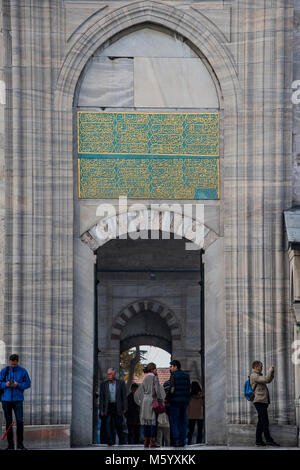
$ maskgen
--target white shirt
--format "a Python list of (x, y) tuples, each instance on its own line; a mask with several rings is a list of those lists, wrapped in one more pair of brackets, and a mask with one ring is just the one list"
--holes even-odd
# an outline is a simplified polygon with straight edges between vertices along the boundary
[(115, 403), (116, 401), (116, 383), (115, 381), (113, 382), (109, 382), (109, 402)]

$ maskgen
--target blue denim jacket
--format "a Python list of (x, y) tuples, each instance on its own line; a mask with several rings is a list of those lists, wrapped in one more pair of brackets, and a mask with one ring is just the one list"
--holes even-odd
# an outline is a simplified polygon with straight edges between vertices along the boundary
[[(4, 390), (0, 401), (24, 401), (24, 390), (30, 388), (31, 384), (31, 381), (29, 377), (28, 373), (26, 369), (18, 365), (16, 368), (9, 367), (8, 373), (6, 376), (6, 367), (1, 370), (0, 375), (0, 389)], [(10, 387), (6, 387), (6, 381), (17, 382), (18, 386), (15, 388)]]

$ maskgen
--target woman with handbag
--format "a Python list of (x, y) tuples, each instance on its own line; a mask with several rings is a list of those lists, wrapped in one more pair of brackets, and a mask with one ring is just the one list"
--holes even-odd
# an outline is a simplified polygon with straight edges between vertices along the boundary
[(140, 421), (144, 428), (144, 447), (161, 447), (156, 444), (155, 440), (157, 428), (157, 416), (155, 409), (161, 412), (160, 408), (165, 397), (165, 393), (158, 380), (156, 364), (150, 362), (144, 369), (145, 378), (137, 390), (134, 395), (134, 400), (140, 407)]

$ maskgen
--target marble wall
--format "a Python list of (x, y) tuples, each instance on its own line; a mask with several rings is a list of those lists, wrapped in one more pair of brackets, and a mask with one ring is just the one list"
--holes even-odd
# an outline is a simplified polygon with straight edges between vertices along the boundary
[(78, 106), (104, 107), (109, 106), (119, 106), (130, 107), (134, 106), (133, 86), (134, 80), (134, 68), (133, 59), (119, 58), (110, 59), (107, 57), (95, 57), (87, 69), (80, 91)]
[[(300, 105), (293, 105), (293, 206), (300, 205)], [(300, 80), (300, 0), (294, 0), (294, 21), (293, 44), (293, 82), (299, 80)]]
[(136, 107), (173, 108), (219, 108), (219, 103), (215, 87), (210, 75), (204, 64), (199, 59), (191, 58), (159, 58), (137, 57), (134, 62), (134, 102)]
[[(4, 269), (2, 269), (4, 265), (4, 253), (5, 216), (5, 150), (4, 146), (5, 142), (5, 115), (6, 93), (5, 70), (4, 68), (5, 64), (5, 60), (4, 35), (7, 34), (5, 30), (1, 30), (0, 37), (0, 110), (0, 183), (0, 267), (1, 265), (0, 274), (0, 341), (2, 341), (1, 346), (2, 351), (5, 351), (4, 334), (4, 314), (3, 316), (4, 308)], [(0, 361), (0, 367), (3, 368), (5, 358), (3, 354), (1, 354)], [(3, 11), (1, 8), (0, 13), (0, 19), (2, 25), (4, 20), (3, 15)]]

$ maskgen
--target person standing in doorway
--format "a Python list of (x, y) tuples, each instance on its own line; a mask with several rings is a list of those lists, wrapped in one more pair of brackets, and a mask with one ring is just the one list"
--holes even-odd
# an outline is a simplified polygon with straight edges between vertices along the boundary
[[(269, 392), (266, 384), (271, 382), (274, 378), (274, 366), (271, 366), (265, 376), (262, 375), (263, 365), (261, 361), (254, 361), (252, 365), (252, 371), (250, 375), (250, 383), (255, 395), (253, 402), (256, 409), (258, 415), (258, 419), (256, 431), (256, 445), (259, 446), (266, 446), (266, 445), (279, 447), (279, 445), (272, 438), (270, 434), (269, 428), (268, 409), (270, 402)], [(263, 433), (265, 437), (266, 441), (265, 443), (262, 438)]]
[(128, 444), (140, 444), (140, 416), (139, 418), (140, 411), (140, 407), (136, 403), (134, 399), (134, 395), (138, 388), (138, 384), (134, 383), (131, 386), (131, 393), (127, 396), (128, 404), (128, 410), (126, 414), (127, 425), (128, 431)]
[(170, 397), (169, 401), (170, 405), (170, 425), (172, 434), (173, 444), (176, 447), (184, 447), (186, 442), (187, 426), (187, 409), (190, 399), (190, 380), (189, 375), (181, 370), (181, 363), (177, 360), (172, 360), (170, 363), (171, 376), (170, 385)]
[(142, 384), (139, 387), (134, 396), (135, 401), (140, 407), (140, 421), (144, 429), (144, 447), (152, 447), (150, 448), (160, 447), (155, 441), (157, 429), (157, 418), (153, 408), (155, 394), (158, 401), (163, 401), (165, 397), (163, 387), (160, 387), (157, 374), (157, 369), (155, 363), (149, 363), (144, 369), (145, 377)]
[(159, 414), (157, 418), (157, 441), (160, 446), (164, 445), (165, 446), (170, 446), (170, 428), (168, 415), (167, 415), (166, 412)]
[(31, 381), (29, 376), (27, 370), (19, 365), (19, 356), (16, 354), (12, 354), (9, 358), (10, 365), (2, 369), (0, 373), (0, 388), (2, 392), (1, 400), (6, 422), (6, 430), (8, 430), (7, 437), (8, 445), (7, 450), (14, 450), (14, 444), (12, 424), (12, 411), (14, 411), (17, 427), (17, 449), (21, 450), (25, 450), (23, 443), (24, 426), (23, 417), (23, 412), (24, 390), (28, 389), (31, 385)]
[(102, 383), (100, 387), (100, 416), (105, 418), (106, 435), (107, 443), (110, 446), (115, 444), (115, 437), (117, 432), (119, 440), (119, 445), (124, 445), (123, 421), (123, 417), (127, 410), (127, 395), (125, 383), (123, 380), (116, 379), (116, 374), (114, 368), (109, 368), (107, 371), (107, 380)]
[(197, 438), (196, 442), (201, 444), (202, 440), (203, 418), (203, 402), (202, 389), (200, 385), (197, 381), (193, 381), (191, 385), (190, 401), (187, 409), (188, 423), (189, 430), (188, 433), (188, 444), (191, 445), (195, 426), (197, 423)]
[[(170, 378), (166, 381), (165, 381), (163, 385), (164, 391), (166, 396), (165, 397), (164, 403), (165, 403), (166, 412), (168, 419), (168, 420), (170, 424), (170, 401), (171, 395), (170, 391), (171, 385), (171, 380), (172, 374), (170, 370)], [(169, 424), (169, 438), (170, 437), (169, 441), (170, 446), (173, 446), (174, 444), (172, 436), (172, 430)]]

